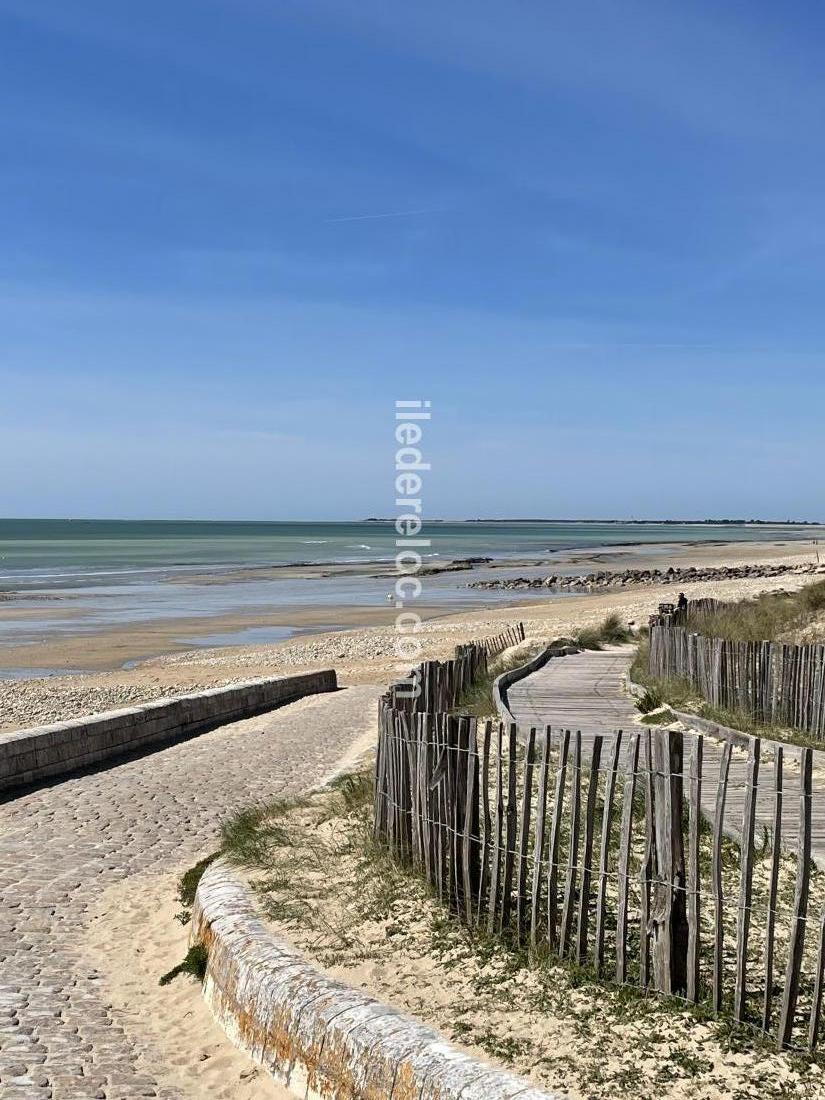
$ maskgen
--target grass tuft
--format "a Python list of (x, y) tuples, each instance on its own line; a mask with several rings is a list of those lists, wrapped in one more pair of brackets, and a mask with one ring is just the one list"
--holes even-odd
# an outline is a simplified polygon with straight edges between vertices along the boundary
[(197, 888), (202, 877), (207, 868), (217, 857), (218, 853), (214, 853), (201, 860), (183, 874), (179, 880), (177, 897), (181, 904), (190, 909), (194, 903)]
[(174, 917), (183, 925), (188, 924), (191, 918), (191, 907), (193, 906), (198, 885), (206, 869), (217, 857), (218, 853), (214, 853), (201, 860), (183, 874), (179, 880), (178, 885), (177, 898), (183, 907)]
[(256, 803), (236, 811), (222, 822), (220, 831), (221, 853), (234, 865), (251, 867), (265, 865), (272, 849), (289, 845), (291, 841), (288, 828), (278, 819), (306, 803), (306, 798), (289, 799), (279, 799), (264, 803)]
[(580, 630), (576, 637), (576, 642), (581, 648), (593, 650), (601, 650), (604, 644), (621, 644), (630, 641), (633, 636), (631, 629), (625, 624), (617, 613), (611, 613), (598, 626), (585, 627)]
[(647, 687), (642, 696), (636, 700), (636, 708), (643, 714), (647, 714), (660, 708), (663, 702), (661, 690), (655, 686)]
[(493, 692), (494, 681), (503, 673), (519, 667), (528, 661), (531, 657), (522, 654), (505, 659), (492, 662), (486, 673), (480, 676), (464, 692), (453, 709), (457, 713), (479, 717), (488, 717), (497, 713)]
[(183, 961), (159, 978), (159, 985), (164, 986), (169, 984), (177, 977), (182, 974), (187, 974), (197, 981), (202, 983), (205, 977), (208, 958), (208, 952), (202, 944), (195, 944), (189, 950)]
[(667, 706), (663, 706), (649, 713), (644, 714), (640, 721), (646, 725), (669, 725), (677, 720), (676, 716), (672, 710)]

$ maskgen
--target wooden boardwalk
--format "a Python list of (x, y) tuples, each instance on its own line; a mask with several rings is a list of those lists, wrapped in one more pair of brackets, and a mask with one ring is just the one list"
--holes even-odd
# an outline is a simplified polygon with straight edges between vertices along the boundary
[(543, 728), (547, 725), (578, 730), (584, 733), (604, 733), (620, 728), (629, 728), (638, 716), (635, 706), (623, 689), (635, 652), (634, 647), (624, 646), (602, 651), (587, 651), (567, 657), (551, 659), (545, 666), (524, 679), (513, 684), (508, 693), (509, 706), (520, 726)]
[[(551, 660), (542, 668), (510, 687), (507, 702), (521, 730), (550, 727), (582, 731), (582, 753), (589, 757), (593, 736), (621, 729), (627, 733), (646, 728), (639, 723), (639, 714), (626, 690), (626, 679), (635, 651), (631, 645), (598, 652), (589, 651)], [(800, 748), (785, 744), (784, 749), (784, 795), (782, 819), (782, 848), (795, 853), (799, 818)], [(740, 834), (747, 783), (747, 754), (735, 747), (731, 757), (724, 823), (726, 833), (737, 838)], [(819, 868), (825, 870), (825, 750), (813, 752), (812, 857)], [(773, 819), (773, 778), (776, 742), (763, 740), (756, 804), (757, 848), (762, 841), (762, 828), (771, 830)], [(713, 820), (723, 743), (706, 734), (702, 774), (702, 811), (707, 820)], [(684, 737), (686, 762), (693, 751), (695, 733), (687, 732)]]

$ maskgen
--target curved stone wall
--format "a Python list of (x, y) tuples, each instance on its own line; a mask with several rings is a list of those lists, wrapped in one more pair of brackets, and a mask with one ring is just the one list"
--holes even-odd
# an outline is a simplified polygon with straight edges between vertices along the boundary
[(537, 1100), (566, 1100), (561, 1096), (540, 1091), (522, 1079), (456, 1050), (433, 1029), (410, 1019), (365, 994), (329, 978), (306, 961), (295, 948), (275, 938), (259, 920), (246, 887), (225, 863), (218, 861), (209, 867), (199, 883), (192, 918), (191, 942), (204, 944), (209, 954), (203, 992), (211, 1010), (233, 1041), (296, 1095), (311, 1100), (334, 1097), (364, 1100)]

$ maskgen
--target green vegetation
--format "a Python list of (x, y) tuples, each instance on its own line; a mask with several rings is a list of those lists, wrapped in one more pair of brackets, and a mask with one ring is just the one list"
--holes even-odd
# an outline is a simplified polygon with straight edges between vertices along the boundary
[[(324, 965), (333, 966), (346, 954), (361, 951), (361, 934), (364, 921), (389, 922), (385, 936), (392, 937), (392, 908), (409, 893), (409, 874), (391, 858), (386, 848), (373, 837), (373, 769), (342, 775), (323, 790), (294, 801), (282, 800), (249, 808), (233, 815), (223, 826), (224, 847), (220, 853), (237, 865), (265, 875), (256, 883), (266, 916), (301, 932)], [(342, 907), (328, 913), (321, 901), (337, 897), (343, 888)], [(349, 878), (342, 888), (341, 866), (349, 867)]]
[(660, 708), (664, 700), (660, 690), (655, 686), (651, 686), (645, 690), (642, 696), (636, 700), (636, 708), (643, 714), (647, 714)]
[(263, 865), (269, 858), (273, 849), (289, 844), (289, 838), (279, 822), (279, 817), (307, 802), (305, 798), (278, 799), (263, 803), (256, 803), (236, 811), (221, 824), (221, 854), (231, 863), (241, 866)]
[(217, 852), (199, 861), (182, 875), (178, 884), (177, 899), (184, 908), (175, 917), (182, 924), (187, 925), (191, 917), (191, 909), (193, 905), (198, 885), (203, 874), (207, 868), (217, 857)]
[[(677, 676), (671, 680), (662, 680), (650, 675), (650, 638), (648, 629), (642, 629), (636, 656), (630, 668), (630, 680), (642, 687), (643, 693), (635, 703), (641, 714), (649, 714), (667, 706), (749, 734), (813, 748), (822, 748), (822, 742), (795, 729), (764, 722), (743, 711), (734, 711), (711, 705), (698, 692), (690, 681)], [(773, 636), (786, 634), (793, 622), (795, 630), (801, 630), (813, 623), (825, 601), (825, 581), (818, 581), (793, 593), (772, 593), (727, 607), (721, 612), (691, 617), (690, 624), (691, 629), (723, 637), (735, 637), (745, 641), (748, 630), (753, 632), (753, 637), (761, 639), (760, 630), (772, 631)], [(655, 718), (641, 719), (646, 725), (659, 724)], [(737, 636), (730, 633), (736, 630), (740, 631)]]
[(677, 720), (673, 711), (668, 706), (663, 706), (656, 710), (646, 714), (639, 720), (646, 725), (669, 725)]
[[(279, 929), (325, 966), (363, 983), (363, 973), (374, 973), (388, 994), (397, 973), (405, 978), (395, 989), (411, 1013), (424, 1015), (450, 1038), (476, 1048), (522, 1072), (537, 1071), (540, 1083), (560, 1089), (568, 1087), (597, 1100), (615, 1097), (655, 1100), (675, 1082), (700, 1086), (697, 1096), (728, 1095), (740, 1100), (756, 1095), (777, 1100), (808, 1095), (819, 1083), (824, 1057), (775, 1052), (775, 1038), (732, 1022), (730, 998), (717, 1018), (707, 1001), (691, 1006), (678, 997), (652, 996), (638, 988), (639, 922), (639, 863), (644, 843), (644, 799), (636, 792), (630, 899), (628, 986), (618, 987), (609, 980), (615, 948), (615, 890), (609, 886), (607, 931), (608, 979), (598, 977), (591, 964), (560, 959), (543, 944), (535, 955), (514, 934), (488, 935), (485, 928), (469, 928), (439, 900), (420, 874), (397, 863), (372, 835), (372, 773), (344, 775), (329, 788), (296, 803), (272, 802), (268, 819), (257, 805), (243, 816), (244, 852), (262, 908)], [(740, 865), (738, 844), (725, 837), (723, 855), (726, 982), (732, 981)], [(749, 972), (760, 973), (770, 837), (766, 834), (757, 845), (758, 872), (754, 890)], [(783, 935), (795, 880), (795, 859), (783, 859), (780, 876), (780, 929)], [(706, 984), (711, 972), (713, 906), (703, 905), (702, 972)], [(711, 864), (712, 828), (701, 820), (699, 873), (707, 891)], [(623, 791), (617, 790), (610, 844), (616, 857)], [(748, 1012), (751, 1022), (759, 1016), (762, 993), (755, 982), (749, 993)], [(749, 1056), (732, 1063), (730, 1077), (719, 1078), (718, 1067), (726, 1052)], [(563, 866), (570, 841), (565, 813), (560, 861)], [(790, 1071), (799, 1076), (796, 1089), (785, 1091)], [(239, 814), (225, 833), (234, 845)], [(778, 945), (778, 973), (784, 960), (785, 940)], [(627, 1060), (628, 1034), (633, 1036), (633, 1059)], [(812, 888), (819, 904), (820, 886), (815, 875)], [(260, 833), (258, 842), (250, 842), (249, 831)], [(559, 1035), (558, 1049), (547, 1036)], [(809, 981), (802, 994), (810, 999)]]
[(208, 958), (208, 951), (200, 944), (196, 944), (190, 948), (182, 962), (163, 975), (158, 981), (161, 986), (167, 985), (181, 974), (187, 974), (197, 981), (202, 983), (205, 977)]
[(480, 676), (463, 692), (452, 712), (480, 717), (496, 716), (497, 710), (493, 695), (493, 684), (499, 676), (526, 663), (531, 658), (524, 654), (503, 660), (491, 661), (486, 673)]
[(792, 592), (766, 593), (756, 598), (724, 606), (718, 610), (691, 614), (687, 624), (690, 630), (710, 636), (739, 641), (758, 641), (789, 640), (814, 623), (825, 611), (825, 581), (819, 581)]
[(582, 628), (577, 635), (575, 641), (582, 649), (601, 650), (604, 644), (621, 644), (630, 641), (633, 636), (631, 629), (625, 624), (617, 613), (611, 613), (604, 619), (602, 623), (596, 626)]

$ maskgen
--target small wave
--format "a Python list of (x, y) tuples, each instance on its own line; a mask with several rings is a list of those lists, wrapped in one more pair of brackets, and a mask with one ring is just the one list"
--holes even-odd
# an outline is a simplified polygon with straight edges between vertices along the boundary
[(43, 573), (32, 570), (22, 570), (14, 573), (0, 574), (0, 581), (34, 581), (58, 579), (82, 579), (91, 577), (114, 576), (126, 576), (153, 573), (169, 572), (173, 569), (187, 569), (204, 568), (200, 566), (169, 566), (150, 566), (135, 568), (126, 568), (111, 570), (85, 571), (72, 571), (48, 573)]
[(373, 548), (369, 545), (365, 544), (348, 544), (347, 549), (356, 549), (369, 550)]
[(304, 539), (306, 540), (301, 540), (302, 544), (325, 544), (330, 540), (322, 539)]

